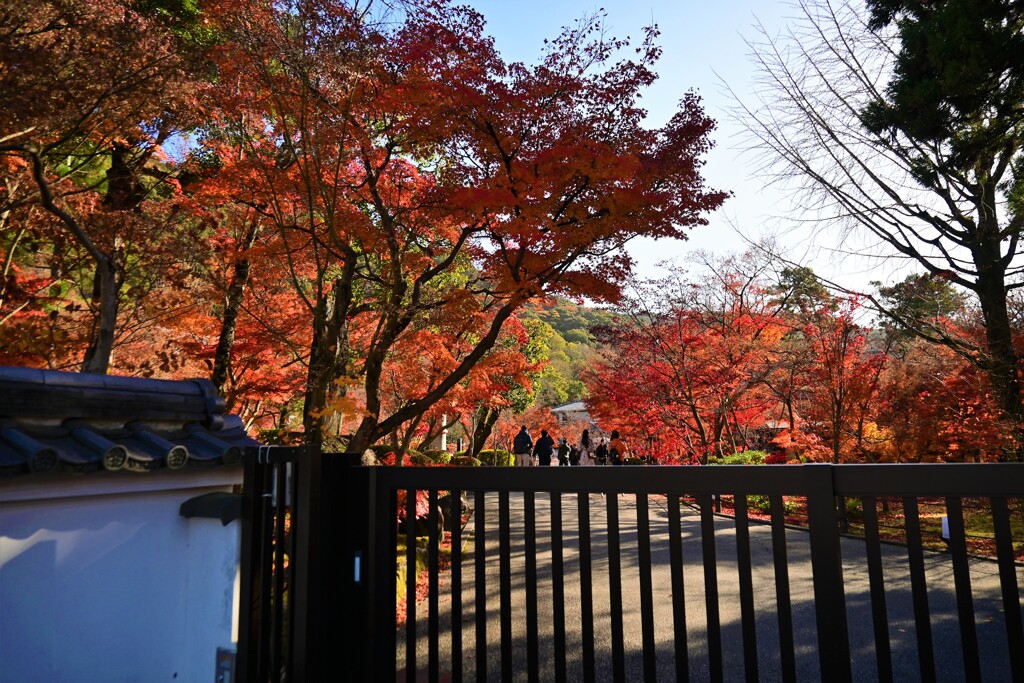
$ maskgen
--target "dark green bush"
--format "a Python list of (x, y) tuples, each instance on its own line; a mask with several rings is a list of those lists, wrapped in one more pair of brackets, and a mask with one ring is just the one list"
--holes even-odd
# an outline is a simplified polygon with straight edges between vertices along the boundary
[(423, 452), (423, 454), (434, 462), (441, 465), (446, 465), (450, 463), (452, 459), (451, 455), (447, 450), (435, 449), (430, 449)]
[(848, 515), (860, 518), (863, 516), (863, 500), (858, 497), (847, 497), (845, 500), (845, 507)]
[(505, 466), (514, 466), (514, 455), (504, 450), (496, 449), (483, 449), (478, 455), (478, 459), (483, 463), (488, 465)]
[[(747, 495), (747, 502), (749, 508), (765, 514), (769, 514), (771, 510), (769, 496), (765, 495), (755, 495)], [(798, 507), (796, 503), (783, 498), (783, 514), (790, 514), (796, 512)]]
[(437, 464), (436, 462), (428, 456), (418, 452), (411, 451), (404, 457), (404, 464), (407, 465), (428, 466)]
[(457, 454), (451, 458), (450, 464), (454, 466), (466, 466), (477, 467), (482, 465), (481, 461), (471, 456), (466, 456), (463, 451), (462, 454)]

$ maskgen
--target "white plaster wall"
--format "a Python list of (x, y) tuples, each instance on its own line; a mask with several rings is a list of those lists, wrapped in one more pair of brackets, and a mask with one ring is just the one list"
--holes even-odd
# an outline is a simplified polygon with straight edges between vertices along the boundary
[[(0, 489), (0, 683), (34, 683), (50, 681), (92, 683), (180, 681), (213, 681), (217, 647), (232, 647), (236, 605), (235, 589), (239, 550), (239, 521), (223, 526), (219, 520), (180, 517), (179, 506), (186, 499), (213, 490), (231, 490), (226, 485), (190, 488), (179, 478), (174, 488), (136, 493), (121, 490), (124, 486), (81, 492), (72, 484), (30, 499)], [(152, 488), (158, 474), (136, 474)]]

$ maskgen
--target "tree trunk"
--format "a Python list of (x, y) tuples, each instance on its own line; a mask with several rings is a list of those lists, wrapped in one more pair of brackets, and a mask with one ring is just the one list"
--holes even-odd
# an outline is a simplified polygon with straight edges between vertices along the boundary
[[(367, 412), (351, 441), (353, 448), (366, 448), (382, 435), (394, 427), (428, 410), (459, 382), (463, 380), (480, 359), (494, 346), (503, 325), (515, 310), (529, 298), (525, 296), (515, 296), (506, 302), (497, 310), (487, 333), (481, 337), (474, 348), (463, 358), (455, 369), (437, 385), (420, 398), (407, 404), (386, 419), (380, 420), (378, 413), (371, 412), (371, 392), (373, 388), (370, 373), (367, 373)], [(369, 357), (366, 365), (371, 365)], [(378, 359), (372, 359), (376, 363)]]
[(82, 373), (104, 374), (108, 372), (111, 363), (119, 309), (119, 294), (123, 281), (123, 273), (119, 263), (119, 257), (116, 253), (112, 256), (108, 255), (97, 263), (93, 291), (93, 300), (97, 310), (95, 321), (90, 334), (90, 341), (85, 353), (81, 369)]
[[(120, 303), (119, 294), (124, 282), (124, 270), (123, 255), (115, 237), (114, 251), (104, 255), (105, 259), (97, 259), (93, 298), (98, 310), (97, 320), (83, 361), (82, 372), (104, 374), (108, 372), (111, 363)], [(115, 143), (111, 150), (110, 159), (111, 165), (106, 172), (107, 188), (103, 203), (110, 210), (119, 212), (136, 211), (151, 191), (141, 182), (140, 173), (152, 155), (154, 148), (140, 149), (121, 143)], [(160, 140), (166, 139), (167, 131), (161, 131)]]
[(475, 457), (483, 450), (487, 440), (491, 436), (494, 427), (500, 415), (500, 409), (496, 409), (485, 405), (481, 405), (476, 412), (475, 422), (476, 426), (470, 446), (471, 452), (466, 454)]
[(303, 420), (306, 442), (316, 452), (322, 451), (324, 442), (325, 426), (329, 421), (328, 401), (333, 396), (344, 395), (345, 390), (336, 388), (336, 380), (346, 375), (347, 369), (347, 311), (352, 299), (351, 275), (355, 265), (347, 264), (343, 276), (335, 280), (331, 294), (318, 299), (314, 313), (313, 332), (304, 402)]
[[(1021, 393), (1017, 367), (1018, 359), (1013, 347), (1011, 325), (1007, 305), (1005, 283), (1005, 269), (1000, 259), (997, 238), (984, 241), (972, 251), (978, 272), (976, 291), (983, 314), (989, 360), (985, 367), (1003, 412), (1016, 426), (1022, 423)], [(998, 226), (989, 226), (994, 229)]]
[[(236, 261), (225, 299), (225, 307), (211, 375), (211, 379), (219, 395), (225, 398), (230, 413), (235, 399), (227, 392), (230, 375), (233, 348), (236, 332), (238, 316), (244, 299), (244, 294), (250, 277), (251, 263), (247, 257), (242, 257)], [(248, 251), (253, 245), (259, 229), (254, 222), (249, 228), (240, 247), (243, 252)]]

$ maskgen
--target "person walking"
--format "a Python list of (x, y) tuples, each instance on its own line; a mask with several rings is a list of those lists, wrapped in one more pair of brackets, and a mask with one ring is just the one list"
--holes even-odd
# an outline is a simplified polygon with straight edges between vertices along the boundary
[(557, 454), (558, 461), (560, 466), (570, 466), (569, 457), (570, 449), (565, 437), (560, 437)]
[(554, 452), (555, 442), (553, 438), (548, 434), (547, 430), (541, 429), (541, 436), (534, 445), (533, 451), (533, 455), (539, 466), (547, 466), (551, 465), (552, 456)]
[(597, 465), (607, 465), (608, 455), (608, 447), (603, 437), (596, 447), (594, 453)]
[(612, 430), (611, 439), (608, 446), (611, 459), (613, 465), (622, 465), (629, 454), (629, 450), (627, 446), (620, 436), (618, 430)]
[(589, 466), (594, 464), (593, 455), (593, 443), (590, 438), (588, 429), (584, 429), (581, 434), (577, 447), (578, 453), (578, 464), (581, 466)]
[(531, 464), (530, 460), (530, 456), (534, 443), (526, 425), (522, 425), (521, 429), (514, 438), (513, 443), (513, 451), (515, 458), (515, 466), (527, 466)]

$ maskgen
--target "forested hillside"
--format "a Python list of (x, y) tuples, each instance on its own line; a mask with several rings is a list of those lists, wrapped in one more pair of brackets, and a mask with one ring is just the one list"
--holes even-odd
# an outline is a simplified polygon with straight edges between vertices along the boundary
[(524, 311), (523, 319), (535, 319), (547, 325), (538, 334), (547, 334), (548, 365), (534, 381), (537, 405), (552, 406), (586, 397), (588, 392), (582, 378), (586, 370), (593, 367), (597, 360), (599, 344), (591, 330), (610, 324), (613, 314), (610, 309), (580, 305), (564, 299), (556, 299), (549, 305), (534, 305)]

